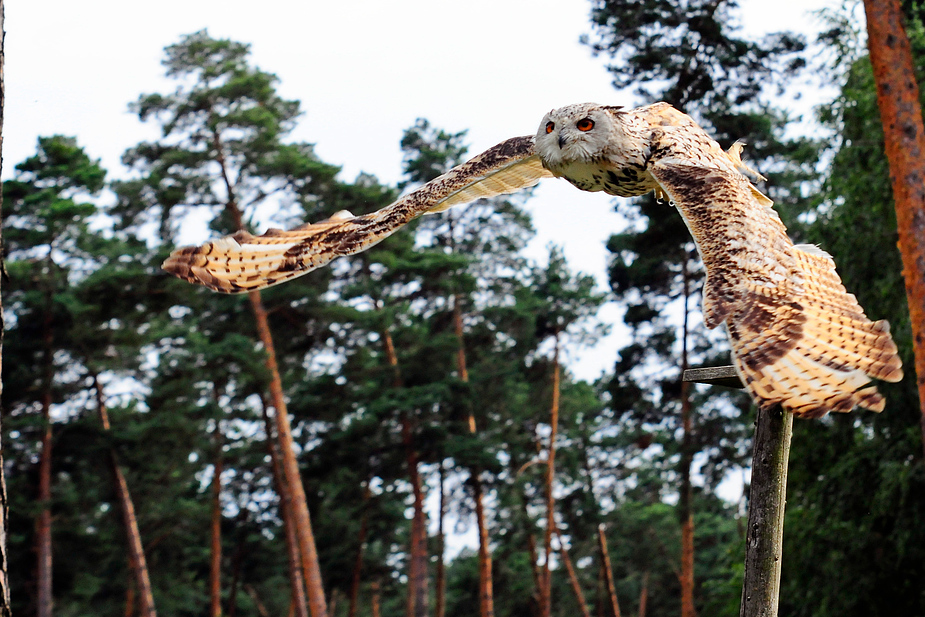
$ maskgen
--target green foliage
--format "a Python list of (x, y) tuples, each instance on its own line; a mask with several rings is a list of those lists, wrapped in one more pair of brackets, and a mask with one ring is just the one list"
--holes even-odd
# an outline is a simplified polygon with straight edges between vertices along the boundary
[(592, 4), (592, 22), (597, 36), (593, 43), (589, 37), (582, 38), (597, 53), (605, 53), (615, 61), (607, 67), (614, 77), (614, 86), (619, 90), (635, 84), (638, 94), (649, 100), (664, 100), (682, 109), (695, 106), (699, 111), (737, 106), (757, 98), (771, 80), (784, 80), (806, 64), (802, 54), (806, 45), (800, 36), (787, 32), (770, 35), (759, 41), (749, 40), (736, 33), (733, 20), (738, 4), (735, 0), (700, 0), (689, 2), (674, 0), (648, 0), (630, 3), (607, 0), (595, 0)]

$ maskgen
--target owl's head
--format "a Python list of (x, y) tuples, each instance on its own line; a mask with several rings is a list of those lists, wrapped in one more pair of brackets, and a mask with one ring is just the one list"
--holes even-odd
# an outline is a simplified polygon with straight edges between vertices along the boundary
[(588, 161), (600, 157), (608, 145), (613, 143), (618, 129), (615, 117), (621, 108), (612, 106), (602, 106), (595, 103), (585, 103), (566, 106), (547, 113), (540, 124), (536, 138), (536, 151), (548, 167), (556, 167), (564, 163), (580, 161)]

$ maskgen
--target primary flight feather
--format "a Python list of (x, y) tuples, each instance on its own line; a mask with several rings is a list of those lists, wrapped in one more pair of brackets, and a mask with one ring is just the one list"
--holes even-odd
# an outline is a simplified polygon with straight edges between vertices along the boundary
[(702, 309), (707, 327), (727, 326), (736, 369), (750, 395), (763, 407), (778, 403), (800, 417), (819, 417), (831, 411), (848, 411), (858, 406), (882, 412), (885, 402), (870, 378), (896, 382), (902, 378), (901, 364), (886, 321), (871, 322), (841, 283), (831, 257), (816, 247), (792, 244), (769, 199), (748, 178), (760, 177), (741, 162), (739, 143), (726, 152), (688, 116), (663, 102), (631, 110), (588, 103), (555, 109), (545, 116), (536, 135), (508, 139), (376, 212), (356, 217), (344, 211), (325, 221), (286, 231), (273, 229), (258, 237), (244, 231), (200, 246), (176, 249), (162, 267), (182, 279), (228, 293), (253, 291), (292, 279), (329, 263), (332, 259), (366, 250), (418, 216), (490, 196), (510, 193), (533, 186), (545, 177), (562, 177), (580, 189), (631, 198), (655, 190), (667, 196), (680, 212), (698, 247), (706, 272)]

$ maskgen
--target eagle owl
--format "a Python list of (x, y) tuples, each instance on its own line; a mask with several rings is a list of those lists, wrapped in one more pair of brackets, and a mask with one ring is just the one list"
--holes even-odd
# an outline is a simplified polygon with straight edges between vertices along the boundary
[(664, 102), (633, 109), (587, 103), (555, 109), (544, 117), (535, 136), (510, 138), (371, 214), (356, 216), (344, 211), (327, 220), (286, 231), (271, 229), (259, 237), (243, 231), (198, 247), (177, 248), (162, 267), (180, 278), (226, 293), (249, 292), (284, 282), (327, 264), (334, 258), (366, 250), (421, 214), (440, 211), (484, 197), (515, 192), (548, 177), (561, 177), (580, 189), (631, 198), (653, 190), (667, 196), (680, 213), (692, 235), (704, 263), (703, 314), (707, 328), (725, 325), (731, 343), (734, 365), (747, 390), (761, 407), (779, 404), (799, 417), (820, 417), (831, 411), (848, 411), (858, 406), (882, 412), (885, 402), (870, 378), (896, 382), (902, 378), (901, 364), (886, 321), (869, 321), (855, 298), (844, 289), (831, 256), (811, 245), (793, 245), (771, 203), (749, 180), (758, 176), (739, 159), (740, 145), (725, 151), (689, 117)]

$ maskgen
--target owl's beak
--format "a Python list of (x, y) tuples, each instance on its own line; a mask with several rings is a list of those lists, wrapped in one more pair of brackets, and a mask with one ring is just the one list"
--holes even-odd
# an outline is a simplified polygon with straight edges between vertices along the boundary
[(560, 132), (558, 136), (558, 145), (560, 149), (561, 150), (566, 144), (566, 139), (564, 135)]

